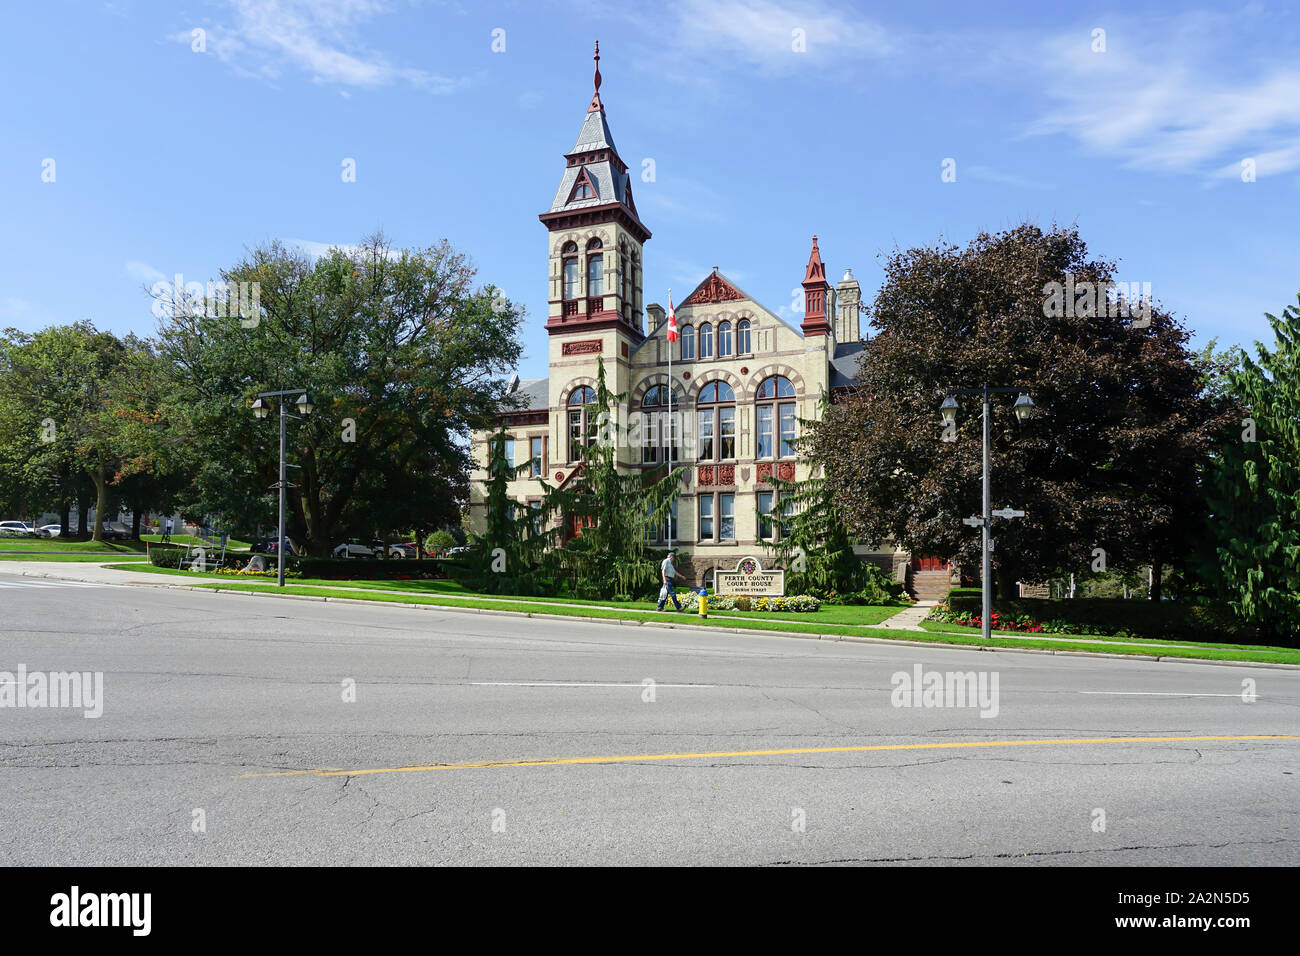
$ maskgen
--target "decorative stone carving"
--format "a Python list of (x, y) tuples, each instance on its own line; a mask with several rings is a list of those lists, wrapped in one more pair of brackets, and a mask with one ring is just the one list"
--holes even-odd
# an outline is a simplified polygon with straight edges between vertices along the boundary
[(593, 354), (602, 352), (603, 342), (599, 339), (593, 339), (589, 340), (582, 340), (562, 343), (562, 355), (569, 355)]
[(712, 273), (706, 281), (681, 303), (682, 307), (699, 304), (709, 304), (746, 299), (745, 295), (720, 277), (717, 273)]
[(718, 483), (721, 485), (735, 485), (735, 478), (736, 466), (731, 464), (723, 464), (718, 466)]
[(779, 479), (786, 481), (793, 481), (795, 477), (795, 463), (786, 461), (788, 462), (779, 462), (777, 469), (777, 475)]
[(759, 483), (770, 483), (773, 472), (773, 464), (770, 462), (759, 462), (756, 467), (756, 478)]
[(697, 483), (701, 486), (710, 486), (714, 484), (714, 466), (710, 465), (697, 466)]
[(746, 483), (749, 481), (750, 473), (750, 468), (741, 466), (740, 471), (740, 475), (741, 481)]

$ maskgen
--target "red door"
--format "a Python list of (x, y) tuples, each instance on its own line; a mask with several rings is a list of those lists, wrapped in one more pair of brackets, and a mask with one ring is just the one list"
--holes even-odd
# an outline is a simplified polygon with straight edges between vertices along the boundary
[(929, 557), (914, 557), (911, 562), (911, 569), (914, 571), (943, 571), (950, 570), (949, 562), (945, 559), (931, 556)]

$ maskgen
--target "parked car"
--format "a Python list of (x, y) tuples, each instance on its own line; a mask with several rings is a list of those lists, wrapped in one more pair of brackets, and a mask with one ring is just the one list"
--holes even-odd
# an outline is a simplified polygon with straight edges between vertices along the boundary
[(337, 558), (374, 558), (378, 556), (373, 548), (355, 541), (351, 541), (340, 544), (333, 549), (332, 555)]
[(36, 533), (38, 537), (45, 538), (53, 538), (61, 536), (61, 524), (47, 524), (36, 528)]
[(25, 522), (19, 521), (4, 521), (0, 523), (0, 536), (21, 537), (32, 537), (36, 536), (36, 529)]
[(124, 540), (130, 537), (130, 530), (124, 523), (116, 521), (106, 521), (102, 523), (102, 535), (105, 540)]
[[(267, 537), (251, 543), (250, 550), (252, 553), (273, 555), (277, 554), (277, 543), (275, 538)], [(286, 555), (293, 555), (295, 550), (290, 539), (286, 536), (283, 540)]]
[(452, 548), (447, 551), (447, 557), (453, 557), (462, 556), (470, 554), (473, 550), (471, 546), (458, 546)]
[(421, 552), (418, 546), (415, 542), (407, 542), (405, 543), (396, 543), (389, 546), (388, 551), (388, 557), (396, 559), (414, 559), (420, 556)]

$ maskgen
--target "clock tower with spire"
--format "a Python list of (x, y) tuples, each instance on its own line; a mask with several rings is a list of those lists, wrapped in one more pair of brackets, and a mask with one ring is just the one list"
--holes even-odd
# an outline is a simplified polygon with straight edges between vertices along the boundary
[(584, 367), (583, 379), (594, 376), (596, 354), (603, 357), (611, 390), (620, 391), (626, 388), (630, 354), (646, 337), (643, 295), (643, 245), (652, 235), (638, 216), (627, 166), (616, 149), (600, 95), (599, 44), (595, 44), (593, 93), (574, 146), (566, 154), (562, 177), (549, 209), (538, 216), (548, 231), (549, 285), (547, 330), (551, 340), (552, 404), (563, 407), (569, 398), (562, 393), (575, 376), (567, 373), (565, 366)]

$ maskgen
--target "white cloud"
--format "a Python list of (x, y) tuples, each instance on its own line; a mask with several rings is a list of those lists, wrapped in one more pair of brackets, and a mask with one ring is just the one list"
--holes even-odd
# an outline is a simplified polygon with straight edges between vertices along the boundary
[[(306, 73), (316, 82), (363, 88), (375, 88), (401, 82), (418, 89), (439, 93), (447, 93), (459, 86), (459, 81), (418, 68), (394, 64), (383, 54), (365, 47), (357, 38), (364, 24), (390, 9), (386, 0), (228, 0), (234, 19), (231, 23), (207, 28), (207, 49), (242, 75), (278, 78), (287, 65)], [(187, 30), (171, 36), (175, 41), (191, 44), (191, 33)]]
[(991, 167), (980, 165), (967, 166), (965, 172), (968, 177), (982, 181), (1037, 190), (1047, 190), (1054, 189), (1055, 185), (1000, 171)]
[[(1107, 51), (1095, 54), (1090, 48), (1090, 30), (1080, 29), (1057, 35), (1027, 51), (1020, 65), (1032, 71), (1055, 106), (1030, 126), (1029, 134), (1063, 134), (1098, 153), (1119, 156), (1131, 168), (1168, 172), (1212, 174), (1217, 177), (1240, 175), (1240, 159), (1254, 155), (1259, 177), (1300, 168), (1300, 70), (1282, 59), (1240, 55), (1249, 45), (1240, 32), (1251, 21), (1197, 13), (1176, 21), (1161, 19), (1143, 23), (1112, 23), (1107, 32)], [(1240, 71), (1242, 62), (1250, 64), (1249, 72)]]
[(156, 282), (169, 280), (169, 277), (160, 270), (146, 263), (136, 260), (128, 260), (124, 266), (124, 271), (128, 277), (151, 285)]
[[(677, 42), (669, 55), (679, 57), (684, 53), (708, 56), (711, 68), (732, 62), (747, 66), (757, 66), (773, 72), (798, 70), (811, 60), (824, 62), (828, 58), (881, 58), (897, 52), (897, 41), (881, 26), (851, 7), (839, 9), (827, 4), (770, 0), (682, 0), (675, 9)], [(805, 52), (795, 52), (797, 36), (802, 37)]]

